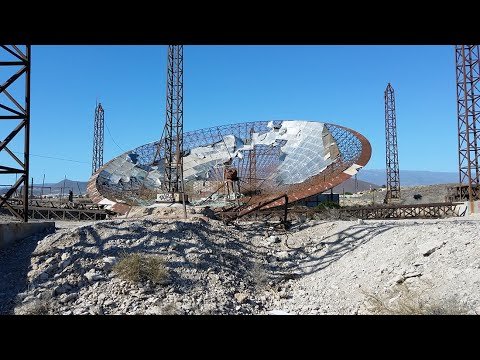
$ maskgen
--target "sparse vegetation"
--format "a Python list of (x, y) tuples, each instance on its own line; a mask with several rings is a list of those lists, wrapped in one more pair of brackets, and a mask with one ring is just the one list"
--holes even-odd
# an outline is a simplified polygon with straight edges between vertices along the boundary
[(467, 307), (454, 298), (450, 298), (446, 300), (436, 300), (430, 301), (424, 300), (421, 294), (412, 290), (404, 284), (399, 286), (392, 296), (381, 296), (373, 293), (363, 292), (366, 298), (368, 311), (373, 314), (384, 315), (465, 315), (468, 311)]
[(25, 303), (15, 309), (15, 314), (18, 315), (49, 315), (50, 313), (50, 305), (48, 300), (40, 299), (35, 299), (35, 300)]
[(265, 270), (259, 263), (255, 263), (252, 268), (251, 273), (251, 275), (253, 279), (256, 291), (260, 291), (265, 290), (268, 284), (269, 279), (267, 274)]
[(316, 208), (317, 210), (322, 211), (328, 209), (336, 209), (340, 208), (340, 205), (337, 203), (333, 201), (328, 200), (328, 201), (321, 202)]
[(165, 261), (158, 256), (138, 253), (132, 253), (130, 254), (124, 254), (119, 261), (114, 267), (114, 271), (121, 277), (126, 280), (135, 283), (149, 280), (155, 284), (164, 284), (168, 279), (168, 271), (165, 265)]
[(353, 195), (353, 193), (351, 192), (345, 192), (345, 195)]
[(165, 305), (162, 309), (162, 315), (175, 315), (179, 313), (179, 311), (175, 304), (171, 302), (170, 302), (166, 304)]

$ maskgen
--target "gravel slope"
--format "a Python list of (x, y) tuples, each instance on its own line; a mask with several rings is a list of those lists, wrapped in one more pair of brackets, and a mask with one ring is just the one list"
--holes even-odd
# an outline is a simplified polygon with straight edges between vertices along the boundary
[[(215, 220), (194, 219), (182, 221), (162, 219), (149, 215), (143, 218), (103, 221), (74, 228), (64, 228), (40, 241), (32, 255), (28, 274), (29, 288), (16, 297), (15, 314), (47, 312), (53, 314), (264, 314), (285, 312), (295, 314), (368, 314), (376, 311), (367, 300), (373, 294), (389, 304), (402, 297), (405, 289), (429, 304), (461, 304), (467, 314), (480, 312), (480, 219), (476, 217), (429, 220), (308, 221), (295, 223), (289, 232), (256, 222), (242, 223), (235, 226), (226, 226)], [(161, 256), (166, 262), (170, 277), (165, 283), (156, 285), (150, 282), (130, 283), (120, 278), (112, 269), (123, 253), (139, 252)]]

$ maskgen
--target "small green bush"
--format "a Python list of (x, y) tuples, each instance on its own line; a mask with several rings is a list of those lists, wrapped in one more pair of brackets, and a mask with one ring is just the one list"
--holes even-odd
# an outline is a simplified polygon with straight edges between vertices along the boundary
[(149, 280), (155, 284), (160, 284), (165, 283), (168, 279), (168, 272), (163, 259), (158, 256), (138, 253), (133, 253), (131, 254), (124, 254), (114, 267), (114, 271), (125, 280), (136, 283)]
[(353, 193), (351, 192), (345, 192), (345, 195), (353, 195)]
[(328, 200), (328, 201), (321, 202), (316, 208), (317, 210), (334, 209), (339, 209), (340, 207), (341, 206), (337, 203), (333, 201)]

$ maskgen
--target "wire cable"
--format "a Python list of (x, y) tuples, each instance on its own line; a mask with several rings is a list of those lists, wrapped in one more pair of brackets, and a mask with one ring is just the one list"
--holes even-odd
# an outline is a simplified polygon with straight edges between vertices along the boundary
[[(30, 153), (29, 155), (39, 157), (52, 159), (66, 161), (89, 164), (88, 162), (71, 159), (62, 158), (51, 156), (34, 154)], [(24, 152), (12, 151), (12, 152), (17, 154), (24, 155)]]
[(114, 143), (122, 152), (123, 153), (126, 151), (122, 149), (114, 139), (112, 135), (111, 134), (110, 130), (107, 123), (104, 120), (104, 123), (107, 129), (107, 131), (111, 139)]

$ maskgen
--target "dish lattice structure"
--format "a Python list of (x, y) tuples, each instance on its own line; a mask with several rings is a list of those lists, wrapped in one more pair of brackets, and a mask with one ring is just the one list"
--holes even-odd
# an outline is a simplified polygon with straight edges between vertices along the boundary
[[(355, 174), (369, 161), (371, 154), (371, 145), (365, 137), (352, 129), (333, 124), (311, 121), (280, 120), (241, 123), (212, 127), (184, 133), (184, 151), (183, 155), (185, 191), (190, 202), (194, 204), (208, 204), (214, 206), (224, 206), (226, 202), (234, 200), (247, 206), (286, 193), (292, 202), (323, 192), (340, 184)], [(97, 203), (120, 204), (127, 206), (148, 206), (156, 203), (157, 195), (162, 193), (164, 155), (161, 140), (137, 147), (111, 160), (98, 170), (89, 181), (88, 190), (90, 195)], [(231, 192), (226, 185), (225, 176), (232, 168), (236, 170), (236, 180), (233, 184), (235, 191)]]

